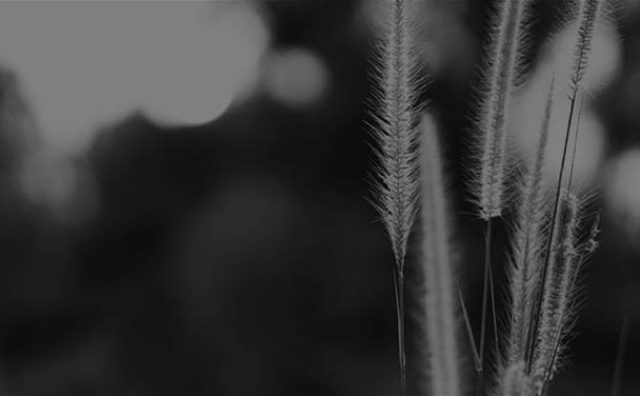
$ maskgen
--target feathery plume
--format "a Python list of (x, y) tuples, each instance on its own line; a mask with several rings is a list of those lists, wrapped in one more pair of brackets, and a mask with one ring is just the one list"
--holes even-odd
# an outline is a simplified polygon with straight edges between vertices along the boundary
[[(532, 331), (536, 331), (540, 334), (544, 325), (540, 323), (546, 291), (540, 290), (545, 288), (544, 284), (549, 275), (551, 263), (556, 236), (555, 234), (558, 229), (558, 219), (562, 203), (562, 197), (563, 179), (565, 171), (569, 141), (572, 128), (578, 93), (581, 87), (581, 83), (587, 70), (592, 41), (596, 24), (602, 17), (606, 8), (606, 0), (581, 0), (577, 13), (578, 19), (575, 40), (575, 51), (571, 74), (570, 92), (569, 96), (570, 104), (561, 162), (556, 189), (556, 193), (551, 221), (550, 236), (548, 240), (545, 258), (541, 273), (538, 279), (538, 287), (534, 309)], [(543, 340), (539, 337), (531, 338), (527, 350), (527, 356), (526, 360), (528, 373), (535, 369), (532, 365), (536, 359), (533, 355), (546, 348), (537, 344)]]
[(381, 45), (375, 78), (378, 88), (376, 95), (378, 104), (374, 113), (377, 122), (374, 128), (374, 135), (378, 143), (377, 154), (379, 164), (375, 177), (377, 194), (374, 201), (390, 238), (397, 266), (402, 268), (405, 259), (409, 234), (416, 216), (418, 184), (418, 167), (416, 150), (418, 113), (416, 102), (420, 84), (418, 73), (418, 58), (413, 48), (413, 37), (411, 1), (405, 0), (384, 1), (388, 17), (384, 24), (385, 31), (381, 39)]
[(571, 79), (571, 88), (575, 96), (580, 87), (580, 84), (583, 79), (587, 69), (596, 24), (599, 19), (602, 9), (602, 0), (581, 0), (578, 12), (578, 17), (575, 48)]
[(495, 308), (495, 295), (491, 273), (491, 252), (492, 218), (501, 216), (504, 207), (507, 151), (507, 121), (509, 117), (509, 106), (514, 89), (521, 75), (521, 67), (527, 42), (525, 33), (529, 8), (531, 0), (501, 0), (492, 23), (486, 69), (480, 93), (477, 125), (479, 141), (476, 146), (481, 148), (477, 159), (479, 167), (474, 170), (472, 179), (475, 198), (479, 207), (479, 214), (486, 222), (484, 271), (482, 301), (482, 311), (479, 348), (480, 366), (477, 372), (477, 381), (476, 392), (480, 393), (483, 386), (483, 368), (488, 302), (488, 296), (491, 295), (495, 342), (498, 349), (498, 333)]
[(538, 144), (533, 162), (521, 188), (520, 204), (518, 210), (515, 233), (512, 243), (512, 264), (510, 270), (510, 290), (511, 304), (509, 317), (510, 321), (510, 331), (505, 359), (509, 363), (524, 360), (531, 319), (532, 305), (537, 285), (535, 281), (540, 269), (540, 258), (544, 252), (545, 204), (546, 195), (543, 186), (543, 169), (553, 103), (554, 82), (552, 82), (547, 98)]
[(421, 194), (422, 244), (423, 264), (426, 286), (425, 303), (427, 331), (428, 369), (432, 395), (459, 396), (461, 380), (459, 363), (458, 330), (456, 295), (453, 276), (454, 268), (449, 242), (450, 231), (448, 221), (448, 214), (443, 176), (443, 168), (439, 141), (436, 128), (429, 116), (425, 115), (422, 122), (421, 157), (421, 177), (422, 181)]
[(558, 219), (555, 229), (553, 246), (549, 260), (549, 266), (544, 283), (540, 323), (537, 335), (537, 345), (534, 355), (534, 375), (538, 386), (542, 386), (552, 377), (558, 348), (556, 341), (565, 330), (564, 325), (571, 314), (572, 300), (574, 291), (576, 272), (580, 262), (579, 251), (580, 244), (577, 236), (578, 218), (578, 201), (576, 196), (570, 192), (564, 191), (562, 195)]
[(569, 302), (566, 309), (561, 311), (558, 322), (559, 323), (555, 338), (552, 358), (544, 373), (543, 382), (543, 389), (553, 377), (558, 368), (558, 363), (562, 351), (564, 347), (564, 339), (571, 329), (575, 322), (572, 318), (576, 315), (578, 303), (577, 288), (579, 273), (582, 267), (596, 249), (598, 244), (597, 237), (599, 233), (599, 225), (600, 219), (598, 214), (592, 225), (588, 236), (585, 241), (577, 242), (575, 244), (576, 265), (569, 283)]
[(507, 155), (507, 123), (510, 103), (514, 87), (521, 72), (522, 53), (526, 49), (524, 32), (525, 19), (531, 0), (501, 0), (493, 25), (490, 37), (488, 60), (480, 94), (477, 126), (480, 140), (479, 145), (482, 149), (479, 156), (479, 170), (473, 181), (481, 218), (488, 219), (500, 216), (504, 206), (505, 184), (505, 166)]
[(377, 103), (374, 113), (376, 120), (374, 135), (378, 145), (376, 152), (379, 163), (374, 176), (376, 189), (374, 203), (384, 223), (391, 242), (395, 260), (394, 281), (397, 317), (400, 378), (402, 391), (406, 394), (406, 359), (404, 335), (404, 266), (409, 235), (416, 216), (418, 188), (418, 175), (419, 167), (417, 155), (418, 122), (417, 97), (420, 90), (419, 65), (418, 57), (413, 47), (415, 43), (413, 20), (414, 13), (412, 0), (388, 0), (383, 2), (385, 19), (375, 78), (377, 89), (376, 95)]
[(501, 377), (501, 379), (497, 396), (529, 396), (534, 394), (533, 387), (533, 383), (530, 377), (525, 372), (525, 365), (523, 361), (517, 361), (509, 364)]

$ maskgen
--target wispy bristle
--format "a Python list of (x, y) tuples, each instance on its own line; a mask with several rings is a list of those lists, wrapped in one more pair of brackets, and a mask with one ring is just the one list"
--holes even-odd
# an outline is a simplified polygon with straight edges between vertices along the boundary
[(553, 103), (553, 82), (547, 98), (536, 154), (522, 186), (512, 250), (512, 265), (510, 275), (510, 289), (511, 305), (509, 314), (510, 318), (510, 331), (505, 359), (509, 364), (525, 359), (526, 347), (529, 330), (531, 326), (531, 316), (533, 300), (536, 294), (537, 280), (544, 249), (545, 195), (543, 184), (543, 169)]
[(598, 214), (590, 230), (588, 237), (584, 243), (582, 243), (580, 251), (584, 255), (588, 255), (593, 254), (599, 245), (598, 237), (600, 232), (599, 225), (600, 227), (600, 218), (599, 214)]
[(482, 218), (487, 219), (500, 216), (504, 207), (505, 183), (505, 170), (507, 155), (507, 123), (510, 103), (514, 87), (519, 76), (518, 66), (520, 65), (525, 45), (522, 33), (526, 13), (530, 6), (531, 0), (501, 0), (490, 37), (488, 63), (479, 100), (478, 125), (481, 150), (479, 157), (479, 165), (474, 188)]
[(577, 32), (574, 57), (571, 80), (572, 88), (577, 91), (586, 72), (592, 45), (595, 27), (597, 22), (600, 17), (602, 0), (582, 0), (578, 11)]
[(539, 387), (552, 378), (558, 347), (556, 341), (563, 332), (564, 324), (571, 315), (572, 297), (574, 293), (574, 280), (580, 259), (578, 254), (579, 244), (577, 229), (579, 223), (578, 216), (578, 199), (573, 193), (563, 192), (551, 253), (547, 275), (544, 281), (541, 315), (537, 338), (536, 350), (534, 354), (534, 374)]
[(379, 161), (376, 175), (377, 195), (374, 200), (389, 235), (394, 253), (397, 267), (403, 267), (406, 254), (408, 237), (416, 215), (416, 204), (418, 188), (418, 164), (416, 151), (417, 127), (417, 110), (416, 101), (420, 79), (417, 77), (418, 59), (413, 49), (413, 37), (411, 1), (395, 0), (385, 2), (386, 10), (388, 16), (378, 61), (378, 69), (375, 77), (378, 87), (376, 108), (374, 112), (377, 122), (374, 133), (379, 145), (377, 154)]
[(501, 376), (497, 396), (530, 396), (534, 394), (533, 383), (531, 379), (525, 372), (525, 366), (524, 361), (510, 363)]
[(448, 214), (443, 176), (443, 167), (436, 127), (428, 116), (424, 116), (422, 124), (421, 155), (421, 203), (423, 268), (426, 285), (425, 303), (427, 331), (428, 367), (431, 395), (461, 396), (461, 382), (458, 337), (457, 307), (453, 276), (454, 271), (449, 238)]

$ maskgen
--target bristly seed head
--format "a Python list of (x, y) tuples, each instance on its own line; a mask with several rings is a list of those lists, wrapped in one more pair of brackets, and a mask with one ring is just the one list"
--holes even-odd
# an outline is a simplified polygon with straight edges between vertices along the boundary
[(542, 126), (534, 159), (522, 184), (520, 201), (516, 223), (516, 227), (512, 243), (512, 265), (510, 273), (510, 291), (511, 303), (509, 315), (510, 323), (510, 333), (506, 350), (505, 362), (511, 363), (525, 359), (527, 340), (530, 327), (533, 300), (538, 288), (536, 280), (539, 276), (541, 261), (539, 257), (543, 256), (545, 235), (545, 195), (542, 172), (545, 160), (553, 103), (554, 81), (552, 81), (547, 98)]
[(526, 46), (522, 33), (525, 22), (525, 16), (529, 9), (531, 0), (502, 0), (495, 19), (493, 31), (490, 36), (490, 43), (486, 73), (480, 99), (477, 130), (480, 135), (481, 152), (479, 156), (479, 170), (474, 181), (474, 188), (480, 211), (480, 217), (487, 220), (491, 218), (501, 216), (504, 207), (507, 151), (507, 132), (510, 103), (514, 87), (520, 75), (519, 64)]
[(595, 27), (600, 16), (602, 4), (602, 0), (581, 0), (580, 7), (578, 13), (578, 22), (574, 58), (572, 69), (571, 84), (572, 89), (577, 92), (586, 72), (592, 45)]
[(561, 199), (549, 264), (549, 269), (544, 283), (541, 316), (537, 337), (536, 349), (534, 355), (534, 373), (538, 386), (542, 386), (552, 377), (558, 353), (562, 348), (561, 341), (568, 328), (567, 324), (573, 313), (572, 311), (577, 270), (580, 259), (578, 254), (579, 240), (577, 231), (579, 223), (578, 200), (574, 193), (564, 191)]
[(529, 376), (525, 372), (525, 366), (524, 361), (510, 363), (502, 375), (497, 394), (499, 396), (530, 396), (535, 394), (533, 386), (533, 382)]
[(377, 156), (380, 163), (374, 176), (377, 191), (374, 201), (388, 232), (398, 269), (403, 269), (406, 254), (408, 238), (416, 216), (418, 188), (418, 160), (416, 150), (418, 132), (417, 128), (418, 114), (416, 103), (420, 84), (418, 76), (419, 62), (413, 47), (414, 43), (413, 13), (411, 7), (413, 2), (409, 0), (395, 0), (391, 3), (386, 2), (388, 16), (378, 61), (378, 69), (376, 74), (378, 107), (374, 111), (377, 124), (373, 133), (378, 143)]

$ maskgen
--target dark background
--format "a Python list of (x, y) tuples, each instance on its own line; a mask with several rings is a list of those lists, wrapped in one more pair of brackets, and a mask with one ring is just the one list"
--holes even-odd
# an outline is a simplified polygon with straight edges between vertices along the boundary
[[(14, 133), (11, 122), (0, 123), (0, 395), (388, 395), (398, 393), (391, 249), (375, 212), (367, 202), (372, 156), (367, 128), (372, 48), (371, 30), (363, 26), (362, 1), (284, 0), (254, 3), (271, 28), (271, 50), (302, 46), (322, 57), (330, 74), (330, 87), (322, 99), (303, 109), (284, 105), (260, 89), (210, 123), (195, 127), (167, 128), (137, 112), (103, 129), (87, 151), (73, 158), (72, 165), (92, 178), (99, 203), (90, 216), (68, 216), (83, 209), (84, 194), (57, 211), (25, 199), (13, 181), (20, 162), (38, 139)], [(640, 393), (640, 336), (637, 314), (640, 303), (640, 254), (637, 235), (623, 228), (600, 197), (602, 212), (602, 246), (584, 273), (584, 302), (567, 365), (552, 388), (551, 395), (603, 395), (609, 393), (622, 317), (631, 318), (621, 394)], [(462, 174), (468, 164), (463, 154), (473, 102), (472, 93), (488, 11), (486, 1), (430, 1), (453, 19), (464, 47), (451, 46), (446, 66), (433, 73), (427, 93), (443, 131), (456, 218), (456, 243), (460, 274), (474, 326), (478, 323), (483, 224), (473, 216)], [(607, 128), (609, 160), (623, 149), (640, 145), (639, 79), (634, 77), (640, 70), (640, 9), (629, 2), (622, 10), (618, 29), (623, 47), (623, 67), (613, 83), (597, 99), (597, 108)], [(414, 390), (423, 388), (425, 364), (420, 355), (419, 310), (408, 300), (411, 319), (408, 330), (410, 378)], [(1, 76), (0, 103), (4, 121), (29, 104), (20, 97), (19, 70), (4, 69)], [(549, 1), (540, 5), (539, 35), (546, 35), (556, 6)], [(467, 383), (473, 384), (472, 356), (466, 350)], [(448, 42), (452, 29), (443, 32), (431, 31), (435, 41)], [(506, 228), (499, 228), (498, 246), (506, 247)], [(408, 264), (412, 274), (419, 264), (413, 255)]]

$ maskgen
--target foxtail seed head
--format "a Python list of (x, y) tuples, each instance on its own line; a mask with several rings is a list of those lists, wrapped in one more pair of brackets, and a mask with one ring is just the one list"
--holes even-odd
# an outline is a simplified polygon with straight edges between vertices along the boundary
[(515, 85), (520, 73), (521, 54), (526, 48), (522, 33), (525, 25), (525, 16), (529, 11), (531, 0), (501, 0), (490, 36), (488, 59), (480, 93), (477, 128), (480, 138), (479, 169), (473, 179), (475, 193), (481, 217), (487, 220), (501, 215), (504, 207), (507, 151), (507, 125), (510, 103)]
[(374, 202), (389, 235), (397, 266), (402, 269), (405, 260), (408, 238), (416, 216), (418, 187), (418, 161), (416, 152), (418, 112), (416, 103), (420, 84), (418, 73), (419, 62), (413, 47), (414, 36), (412, 0), (394, 0), (385, 2), (384, 7), (387, 17), (382, 36), (375, 77), (378, 89), (376, 94), (377, 106), (373, 111), (376, 122), (373, 133), (378, 144), (376, 153), (379, 163), (376, 174), (374, 175), (376, 190)]

